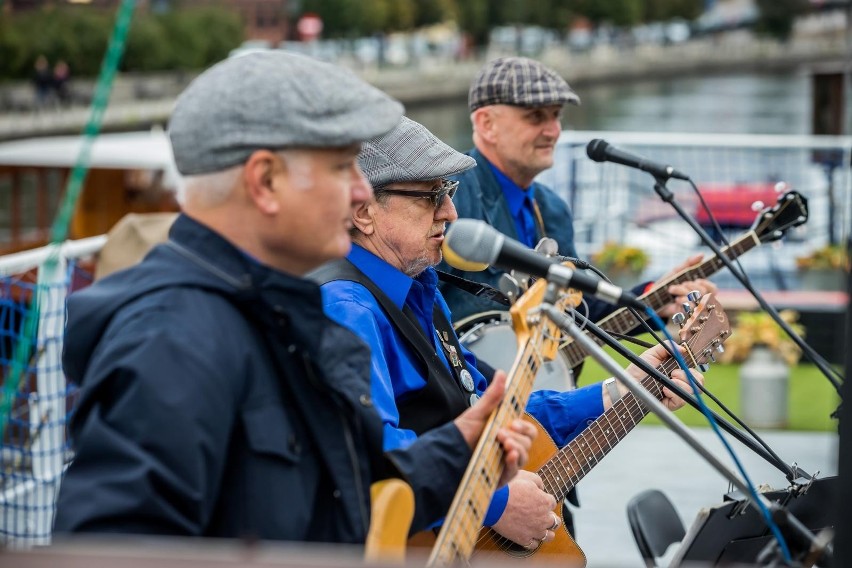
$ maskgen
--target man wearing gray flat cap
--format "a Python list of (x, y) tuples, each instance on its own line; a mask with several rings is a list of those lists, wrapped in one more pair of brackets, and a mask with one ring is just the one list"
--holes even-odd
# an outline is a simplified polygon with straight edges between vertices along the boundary
[[(404, 118), (394, 130), (365, 143), (359, 156), (359, 164), (374, 188), (374, 197), (356, 207), (353, 214), (353, 247), (346, 259), (329, 263), (310, 275), (322, 285), (324, 310), (334, 320), (355, 332), (371, 349), (372, 399), (384, 423), (384, 448), (390, 450), (407, 447), (468, 409), (486, 388), (487, 380), (477, 368), (475, 356), (460, 344), (450, 322), (450, 312), (437, 286), (439, 276), (433, 267), (441, 261), (445, 226), (458, 218), (453, 202), (467, 189), (446, 178), (470, 170), (476, 162), (446, 145), (419, 123)], [(556, 499), (543, 491), (542, 480), (535, 474), (524, 472), (495, 493), (483, 523), (517, 544), (532, 549), (554, 539), (562, 519), (554, 511)], [(527, 409), (561, 448), (611, 405), (610, 393), (597, 384), (568, 392), (538, 391), (532, 394)], [(657, 365), (665, 352), (662, 347), (648, 352), (647, 358)], [(683, 403), (667, 396), (666, 402), (674, 409)], [(495, 380), (503, 380), (504, 371), (496, 371)], [(639, 378), (637, 367), (629, 368)]]
[[(284, 52), (272, 51), (225, 60), (200, 75), (178, 99), (168, 128), (178, 169), (185, 175), (184, 210), (172, 226), (168, 242), (157, 247), (137, 266), (115, 273), (69, 298), (63, 367), (69, 379), (81, 385), (82, 395), (70, 429), (76, 455), (60, 488), (55, 525), (57, 533), (108, 532), (325, 542), (364, 543), (370, 522), (370, 483), (387, 477), (404, 477), (417, 497), (413, 529), (425, 527), (445, 512), (487, 417), (502, 396), (501, 385), (485, 394), (483, 402), (410, 449), (383, 452), (382, 423), (370, 398), (369, 350), (358, 338), (323, 315), (320, 289), (303, 274), (350, 251), (351, 210), (371, 198), (371, 189), (356, 161), (362, 141), (393, 129), (401, 117), (403, 106), (341, 68)], [(532, 430), (519, 428), (501, 430), (508, 479), (526, 459)]]

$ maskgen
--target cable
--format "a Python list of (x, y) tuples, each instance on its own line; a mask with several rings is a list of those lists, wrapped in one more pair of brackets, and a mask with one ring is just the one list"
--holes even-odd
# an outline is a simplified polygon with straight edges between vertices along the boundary
[[(722, 434), (714, 417), (710, 410), (706, 405), (701, 394), (701, 390), (691, 373), (688, 366), (679, 351), (674, 350), (673, 354), (679, 366), (683, 369), (697, 401), (713, 430), (724, 446), (734, 462), (750, 492), (753, 501), (760, 510), (766, 524), (777, 540), (783, 556), (787, 564), (793, 561), (787, 544), (778, 526), (772, 517), (768, 509), (760, 499), (752, 482), (733, 449)], [(648, 307), (647, 312), (651, 318), (662, 330), (668, 340), (674, 344), (674, 340), (657, 314)]]

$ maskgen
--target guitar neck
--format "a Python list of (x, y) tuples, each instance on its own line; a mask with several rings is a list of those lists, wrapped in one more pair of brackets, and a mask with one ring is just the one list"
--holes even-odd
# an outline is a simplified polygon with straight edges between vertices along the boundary
[(521, 356), (517, 358), (510, 373), (503, 401), (490, 418), (481, 436), (431, 553), (427, 566), (448, 566), (461, 562), (467, 562), (473, 553), (478, 535), (488, 507), (502, 472), (503, 464), (503, 450), (496, 437), (497, 432), (500, 428), (521, 416), (532, 391), (534, 377), (542, 362), (542, 357), (535, 341), (526, 341)]
[[(555, 496), (558, 502), (588, 473), (648, 414), (649, 409), (631, 392), (626, 394), (600, 416), (579, 435), (561, 449), (537, 472), (544, 483), (544, 491)], [(658, 399), (663, 398), (660, 384), (654, 378), (647, 376), (640, 384)], [(677, 367), (676, 361), (668, 360), (657, 369), (667, 375)]]
[[(725, 264), (718, 256), (714, 255), (694, 267), (689, 268), (665, 280), (656, 283), (654, 287), (638, 298), (655, 311), (675, 300), (667, 291), (669, 286), (683, 282), (711, 276), (723, 268)], [(611, 313), (597, 323), (598, 327), (607, 332), (625, 335), (640, 325), (641, 321), (635, 314), (626, 308), (620, 308)], [(750, 231), (735, 241), (729, 246), (722, 249), (723, 254), (731, 261), (761, 244), (755, 231)], [(576, 342), (572, 339), (564, 344), (561, 349), (567, 360), (569, 367), (573, 368), (583, 362), (588, 353)], [(585, 335), (601, 346), (603, 341), (586, 330)], [(650, 317), (643, 312), (638, 312), (644, 321)]]

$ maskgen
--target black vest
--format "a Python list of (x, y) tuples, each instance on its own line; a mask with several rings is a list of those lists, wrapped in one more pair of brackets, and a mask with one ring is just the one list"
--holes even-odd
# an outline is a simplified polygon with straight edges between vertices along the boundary
[[(455, 419), (469, 407), (469, 394), (452, 374), (437, 354), (433, 343), (425, 334), (414, 313), (405, 305), (401, 311), (382, 290), (347, 259), (340, 259), (326, 264), (309, 274), (309, 278), (321, 285), (336, 280), (346, 280), (356, 282), (366, 287), (376, 299), (389, 319), (403, 336), (422, 365), (422, 375), (426, 377), (426, 386), (415, 392), (410, 392), (396, 401), (400, 418), (399, 427), (413, 431), (418, 435)], [(437, 305), (433, 309), (433, 320), (439, 329), (453, 329)], [(460, 355), (461, 350), (454, 332), (449, 334), (452, 343)]]

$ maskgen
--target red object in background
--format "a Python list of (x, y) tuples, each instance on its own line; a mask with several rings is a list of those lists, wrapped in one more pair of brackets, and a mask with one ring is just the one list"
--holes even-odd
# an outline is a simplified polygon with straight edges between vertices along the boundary
[(317, 39), (320, 35), (323, 29), (323, 21), (317, 14), (311, 13), (304, 13), (299, 19), (297, 23), (297, 29), (301, 41), (311, 41)]
[[(756, 211), (753, 207), (754, 202), (760, 201), (764, 204), (756, 210), (776, 204), (778, 195), (776, 191), (774, 182), (765, 182), (761, 183), (717, 184), (705, 184), (699, 185), (699, 190), (715, 218), (721, 226), (747, 228), (751, 226), (755, 219)], [(696, 218), (700, 225), (710, 225), (709, 217), (700, 203), (697, 203)]]

